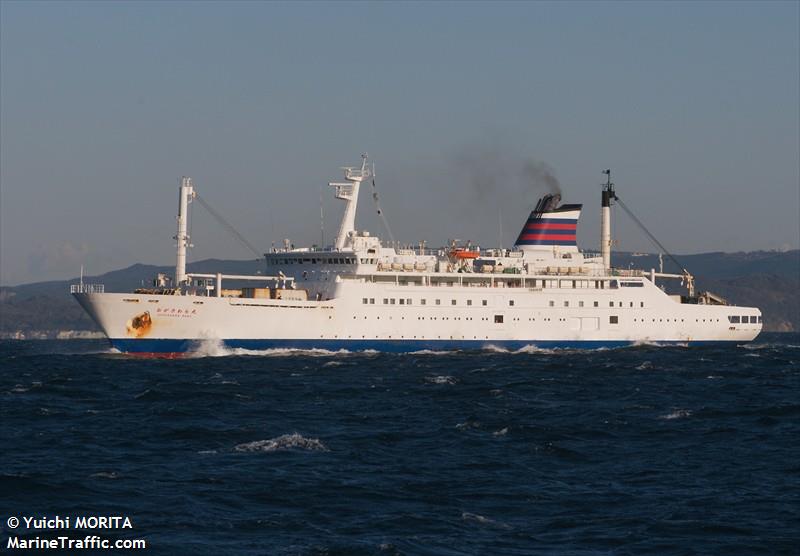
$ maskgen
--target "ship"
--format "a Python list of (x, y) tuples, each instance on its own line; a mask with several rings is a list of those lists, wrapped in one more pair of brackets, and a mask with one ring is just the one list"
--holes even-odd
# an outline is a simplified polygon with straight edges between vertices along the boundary
[(106, 292), (103, 285), (83, 282), (71, 285), (71, 294), (102, 330), (114, 348), (124, 353), (177, 356), (195, 351), (208, 344), (246, 350), (295, 349), (306, 350), (402, 352), (457, 350), (552, 348), (582, 349), (613, 348), (641, 344), (685, 345), (745, 343), (754, 339), (762, 330), (762, 315), (758, 308), (736, 306), (709, 292), (696, 292), (693, 276), (683, 267), (679, 273), (611, 267), (611, 207), (621, 202), (607, 169), (600, 200), (601, 222), (599, 254), (579, 250), (576, 233), (583, 206), (579, 204), (562, 204), (560, 194), (550, 193), (539, 199), (522, 228), (512, 249), (490, 248), (453, 241), (443, 247), (430, 249), (423, 244), (402, 246), (355, 228), (360, 189), (375, 173), (365, 154), (359, 166), (343, 168), (344, 181), (330, 183), (335, 198), (345, 203), (335, 240), (330, 246), (296, 247), (287, 241), (263, 254), (263, 274), (186, 273), (190, 205), (198, 196), (191, 178), (179, 179), (175, 277), (159, 274), (151, 287), (124, 293)]

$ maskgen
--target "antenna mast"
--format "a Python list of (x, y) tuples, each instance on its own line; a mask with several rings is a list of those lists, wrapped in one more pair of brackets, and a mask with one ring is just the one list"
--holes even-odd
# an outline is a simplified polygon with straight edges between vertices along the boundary
[(607, 176), (607, 180), (603, 187), (601, 203), (601, 252), (604, 269), (608, 272), (611, 268), (611, 248), (612, 244), (611, 231), (611, 211), (610, 209), (612, 202), (616, 197), (613, 184), (610, 177), (611, 173), (611, 169), (607, 169), (602, 172)]
[(355, 234), (355, 219), (358, 200), (358, 194), (361, 182), (365, 179), (371, 177), (372, 173), (371, 169), (367, 164), (368, 156), (366, 153), (362, 155), (362, 163), (360, 169), (355, 167), (343, 167), (344, 177), (347, 182), (330, 182), (329, 186), (335, 187), (335, 198), (343, 200), (347, 203), (336, 239), (335, 248), (340, 250), (344, 248), (353, 234)]

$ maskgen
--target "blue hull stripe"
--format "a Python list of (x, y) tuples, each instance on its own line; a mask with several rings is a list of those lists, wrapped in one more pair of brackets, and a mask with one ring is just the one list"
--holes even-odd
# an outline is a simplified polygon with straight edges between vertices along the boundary
[[(282, 349), (296, 349), (307, 350), (312, 349), (360, 351), (370, 350), (393, 353), (404, 353), (425, 350), (441, 351), (446, 350), (477, 350), (494, 347), (514, 351), (530, 346), (547, 349), (557, 348), (588, 349), (628, 347), (637, 343), (630, 341), (608, 340), (574, 341), (566, 340), (531, 341), (517, 340), (367, 340), (283, 339), (227, 339), (221, 341), (225, 348), (255, 350)], [(122, 352), (133, 353), (163, 354), (191, 352), (201, 347), (202, 340), (158, 339), (110, 339), (112, 346)], [(658, 341), (658, 345), (730, 345), (731, 341)]]

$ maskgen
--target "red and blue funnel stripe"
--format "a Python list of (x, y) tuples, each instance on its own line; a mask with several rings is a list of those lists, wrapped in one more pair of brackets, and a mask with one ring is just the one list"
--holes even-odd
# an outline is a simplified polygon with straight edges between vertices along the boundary
[(544, 212), (533, 211), (519, 235), (514, 246), (560, 246), (577, 247), (576, 234), (581, 205), (566, 205), (557, 209)]

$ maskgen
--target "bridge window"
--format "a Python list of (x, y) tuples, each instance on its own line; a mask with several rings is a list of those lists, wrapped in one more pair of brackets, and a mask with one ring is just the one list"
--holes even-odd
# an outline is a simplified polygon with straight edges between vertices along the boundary
[(729, 323), (736, 324), (740, 323), (740, 318), (739, 316), (731, 315), (732, 316), (728, 316)]

